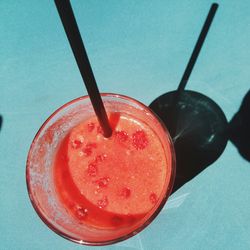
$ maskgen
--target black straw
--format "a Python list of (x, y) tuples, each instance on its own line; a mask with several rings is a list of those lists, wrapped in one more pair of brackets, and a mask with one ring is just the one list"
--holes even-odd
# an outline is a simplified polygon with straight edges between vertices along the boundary
[(105, 110), (97, 84), (85, 49), (83, 41), (80, 34), (74, 14), (69, 0), (54, 0), (60, 17), (70, 44), (83, 80), (85, 84), (87, 91), (93, 106), (95, 112), (99, 122), (103, 130), (105, 137), (110, 137), (112, 133), (112, 130), (109, 123), (106, 111)]

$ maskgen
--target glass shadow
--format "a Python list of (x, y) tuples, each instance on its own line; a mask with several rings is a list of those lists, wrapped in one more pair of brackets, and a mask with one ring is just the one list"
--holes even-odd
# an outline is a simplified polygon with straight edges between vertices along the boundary
[(174, 192), (184, 184), (190, 180), (215, 161), (216, 161), (225, 149), (228, 139), (227, 130), (228, 122), (221, 108), (210, 98), (198, 92), (187, 90), (183, 90), (180, 94), (176, 91), (169, 92), (160, 96), (148, 106), (162, 119), (169, 131), (173, 141), (176, 153), (176, 177), (172, 193)]
[(0, 132), (1, 130), (3, 119), (1, 115), (0, 114)]
[(229, 124), (228, 132), (229, 136), (229, 140), (236, 146), (241, 156), (246, 160), (250, 162), (250, 91), (249, 89), (247, 93), (245, 96), (237, 113), (234, 115)]

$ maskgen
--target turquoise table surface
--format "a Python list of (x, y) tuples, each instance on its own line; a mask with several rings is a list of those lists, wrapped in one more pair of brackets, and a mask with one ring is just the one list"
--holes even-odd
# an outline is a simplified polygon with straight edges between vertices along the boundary
[[(33, 209), (27, 193), (25, 176), (26, 158), (32, 139), (43, 122), (53, 111), (63, 104), (86, 93), (84, 86), (53, 1), (9, 0), (0, 0), (0, 114), (3, 118), (0, 139), (0, 250), (35, 250), (90, 249), (91, 247), (78, 245), (62, 238), (53, 232), (42, 222)], [(176, 89), (183, 73), (212, 2), (207, 0), (106, 0), (73, 0), (72, 4), (99, 87), (102, 92), (113, 92), (131, 96), (148, 105), (159, 95)], [(155, 250), (232, 249), (250, 249), (250, 163), (240, 156), (236, 147), (229, 141), (221, 157), (189, 182), (173, 193), (162, 211), (152, 224), (135, 237), (111, 246), (99, 247), (99, 249)], [(243, 99), (250, 87), (250, 4), (249, 0), (221, 0), (214, 20), (206, 40), (186, 88), (200, 92), (211, 98), (221, 107), (229, 122), (238, 110)]]

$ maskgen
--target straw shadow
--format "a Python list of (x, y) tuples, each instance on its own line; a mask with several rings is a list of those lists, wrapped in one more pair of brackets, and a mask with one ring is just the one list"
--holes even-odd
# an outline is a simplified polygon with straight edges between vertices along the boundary
[(202, 171), (208, 166), (218, 159), (224, 150), (228, 141), (227, 130), (228, 123), (222, 110), (213, 100), (202, 94), (197, 92), (184, 90), (175, 103), (177, 91), (169, 92), (157, 98), (150, 104), (150, 108), (160, 117), (168, 129), (173, 140), (176, 156), (176, 177), (173, 189), (173, 193), (175, 191)]
[(232, 142), (237, 148), (241, 156), (245, 159), (250, 162), (250, 90), (249, 90), (243, 99), (242, 103), (239, 110), (233, 117), (229, 124), (229, 128), (228, 130), (229, 136), (229, 140), (233, 141)]
[(211, 6), (190, 58), (178, 87), (176, 91), (169, 92), (160, 96), (151, 103), (150, 107), (163, 121), (167, 127), (174, 142), (176, 157), (176, 177), (173, 189), (173, 192), (190, 180), (218, 158), (224, 150), (227, 143), (227, 121), (223, 112), (217, 104), (210, 98), (200, 93), (192, 91), (185, 90), (187, 83), (202, 47), (219, 5), (214, 2)]

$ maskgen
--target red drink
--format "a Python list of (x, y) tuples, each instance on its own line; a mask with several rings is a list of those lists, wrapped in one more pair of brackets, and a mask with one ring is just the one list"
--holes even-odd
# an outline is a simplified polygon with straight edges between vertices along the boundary
[[(52, 145), (53, 151), (49, 157), (49, 190), (53, 199), (53, 207), (46, 201), (46, 194), (39, 189), (32, 193), (30, 182), (30, 170), (32, 154), (34, 143), (31, 148), (27, 168), (27, 177), (29, 190), (32, 200), (40, 196), (40, 202), (33, 203), (38, 213), (49, 226), (61, 235), (79, 243), (94, 244), (109, 244), (129, 237), (140, 231), (157, 215), (164, 204), (172, 188), (174, 173), (174, 162), (172, 144), (166, 131), (157, 118), (143, 105), (127, 97), (114, 95), (103, 95), (103, 99), (113, 131), (111, 138), (105, 138), (92, 110), (88, 98), (74, 100), (52, 115), (51, 119), (63, 110), (68, 108), (67, 114), (56, 120), (47, 128), (39, 142), (41, 151), (41, 144)], [(83, 111), (83, 107), (75, 107), (71, 109), (69, 105), (75, 105), (82, 101), (89, 103), (84, 103), (87, 114)], [(41, 202), (46, 203), (45, 209), (40, 209)], [(42, 158), (46, 153), (47, 147), (42, 153)], [(34, 142), (39, 141), (36, 137)], [(57, 134), (60, 129), (62, 133)]]

